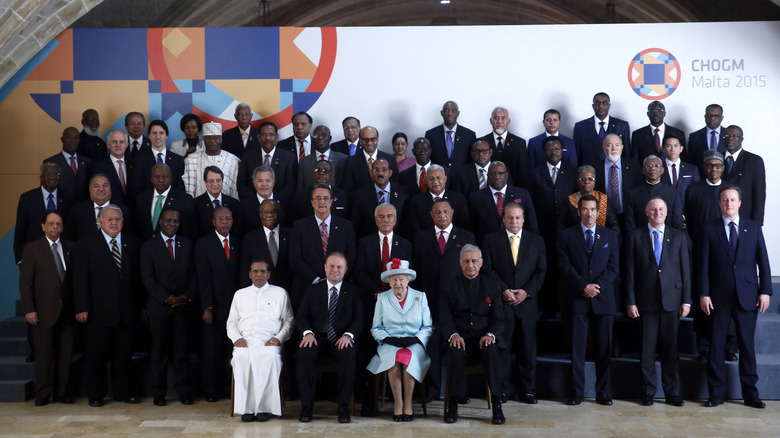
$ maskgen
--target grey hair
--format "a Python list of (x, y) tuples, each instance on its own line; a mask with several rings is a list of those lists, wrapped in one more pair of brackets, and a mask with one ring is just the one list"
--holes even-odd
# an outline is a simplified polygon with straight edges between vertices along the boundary
[(465, 244), (461, 250), (460, 254), (462, 257), (462, 254), (472, 252), (478, 252), (480, 258), (482, 258), (482, 253), (481, 249), (477, 246), (472, 244)]

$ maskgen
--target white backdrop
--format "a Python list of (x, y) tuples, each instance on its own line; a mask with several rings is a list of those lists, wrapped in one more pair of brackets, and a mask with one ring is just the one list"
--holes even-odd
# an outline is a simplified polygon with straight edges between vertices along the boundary
[[(681, 66), (681, 81), (675, 93), (662, 100), (667, 110), (666, 122), (689, 133), (704, 127), (704, 106), (717, 102), (724, 107), (724, 125), (736, 124), (744, 128), (744, 148), (763, 157), (767, 165), (767, 205), (764, 231), (768, 242), (773, 271), (780, 272), (780, 215), (777, 190), (780, 186), (780, 174), (773, 171), (780, 159), (779, 134), (775, 105), (780, 97), (780, 21), (728, 23), (433, 27), (338, 28), (338, 53), (329, 86), (310, 111), (315, 123), (330, 126), (335, 142), (343, 137), (340, 122), (347, 114), (357, 116), (363, 124), (379, 128), (381, 149), (391, 152), (390, 141), (394, 132), (403, 131), (412, 139), (442, 121), (439, 112), (444, 101), (455, 100), (461, 111), (459, 123), (472, 129), (480, 136), (490, 132), (489, 118), (492, 108), (499, 105), (509, 109), (512, 121), (510, 131), (527, 139), (543, 132), (542, 113), (549, 108), (557, 108), (562, 114), (561, 133), (570, 136), (575, 122), (592, 115), (591, 100), (596, 91), (606, 91), (612, 99), (611, 114), (629, 121), (632, 131), (649, 123), (645, 112), (650, 102), (634, 93), (628, 81), (628, 67), (634, 55), (648, 48), (662, 48), (675, 55)], [(712, 70), (720, 63), (721, 71), (695, 71), (708, 61)], [(293, 134), (289, 126), (280, 131), (280, 139)], [(740, 70), (722, 71), (724, 65), (735, 66)]]

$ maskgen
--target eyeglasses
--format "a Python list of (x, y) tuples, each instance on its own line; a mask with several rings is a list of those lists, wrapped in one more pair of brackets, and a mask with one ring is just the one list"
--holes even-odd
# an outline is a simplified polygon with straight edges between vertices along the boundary
[(329, 169), (315, 168), (314, 171), (314, 173), (330, 173), (333, 171)]
[(721, 169), (725, 166), (721, 163), (705, 163), (704, 166), (705, 169), (710, 169), (714, 168), (717, 169)]
[(213, 219), (219, 222), (232, 222), (234, 218), (230, 217), (217, 217)]
[(734, 134), (725, 134), (721, 137), (725, 139), (732, 138), (740, 138), (744, 137), (742, 135)]
[(649, 164), (642, 166), (647, 169), (659, 168), (664, 167), (660, 164)]
[(595, 177), (579, 177), (576, 179), (580, 182), (595, 182)]
[(318, 196), (311, 198), (316, 201), (329, 201), (333, 199), (329, 196)]
[(377, 143), (378, 141), (378, 137), (372, 137), (370, 138), (359, 138), (360, 142), (369, 143)]

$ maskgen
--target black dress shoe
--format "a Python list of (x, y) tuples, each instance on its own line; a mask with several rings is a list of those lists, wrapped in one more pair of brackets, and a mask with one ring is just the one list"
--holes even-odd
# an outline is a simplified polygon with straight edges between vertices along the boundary
[(218, 401), (219, 399), (216, 395), (212, 394), (207, 394), (205, 397), (205, 401), (209, 403), (213, 403)]
[[(533, 393), (524, 393), (526, 394), (521, 394), (519, 397), (519, 401), (528, 404), (537, 404), (538, 400), (537, 399)], [(503, 401), (502, 404), (504, 403)]]
[(259, 413), (255, 415), (255, 420), (259, 422), (265, 422), (269, 420), (271, 418), (270, 417), (269, 413)]
[(153, 403), (156, 406), (166, 406), (167, 404), (167, 402), (165, 396), (154, 396)]
[(596, 402), (601, 405), (605, 406), (609, 406), (613, 405), (613, 402), (611, 398), (607, 397), (596, 397)]
[(448, 411), (444, 414), (444, 422), (450, 424), (454, 423), (458, 421), (458, 407), (457, 403), (450, 402)]
[(455, 402), (458, 404), (470, 404), (470, 399), (471, 398), (463, 396), (465, 397), (458, 397), (454, 398)]
[(759, 399), (755, 399), (753, 400), (744, 400), (744, 405), (747, 406), (758, 409), (763, 409), (767, 406), (764, 402)]
[(241, 416), (241, 421), (244, 422), (251, 422), (255, 420), (255, 415), (251, 413), (246, 413)]
[(492, 410), (492, 424), (497, 425), (505, 424), (506, 420), (502, 410), (501, 403), (494, 403)]
[(340, 404), (338, 407), (338, 422), (341, 423), (350, 423), (351, 421), (349, 410), (349, 406), (346, 404)]
[(702, 405), (705, 407), (716, 407), (724, 402), (722, 400), (712, 399), (713, 398), (709, 399)]
[(70, 397), (66, 396), (62, 396), (64, 397), (56, 397), (55, 396), (54, 401), (57, 402), (64, 404), (72, 404), (74, 403), (74, 399)]
[(312, 406), (302, 406), (301, 409), (299, 417), (299, 422), (302, 422), (307, 423), (312, 421)]
[(402, 422), (404, 417), (404, 415), (403, 414), (397, 415), (394, 414), (393, 417), (392, 416), (394, 422)]
[(506, 393), (501, 393), (500, 396), (500, 400), (502, 404), (507, 403), (508, 399)]
[(414, 414), (404, 414), (403, 417), (402, 421), (405, 422), (410, 422), (414, 421)]
[(643, 396), (641, 404), (644, 406), (652, 406), (654, 403), (654, 398), (651, 396)]
[(436, 393), (430, 392), (430, 389), (429, 392), (426, 398), (426, 403), (429, 403), (440, 400), (439, 399), (439, 397)]
[(186, 405), (192, 405), (194, 402), (192, 397), (187, 395), (188, 396), (183, 396), (179, 397), (179, 400), (181, 404)]
[(678, 407), (682, 407), (685, 403), (683, 399), (682, 399), (678, 396), (674, 396), (672, 397), (666, 398), (666, 404)]
[(45, 398), (36, 398), (35, 402), (34, 403), (35, 406), (44, 406), (48, 404), (49, 402), (49, 398), (47, 397)]
[(140, 399), (137, 397), (133, 396), (130, 396), (126, 397), (122, 400), (124, 403), (131, 404), (136, 404), (140, 403)]
[(581, 404), (583, 400), (580, 398), (571, 398), (567, 400), (566, 404), (572, 406), (579, 405)]
[(103, 407), (104, 405), (104, 401), (101, 399), (90, 399), (89, 402), (89, 406), (94, 407)]

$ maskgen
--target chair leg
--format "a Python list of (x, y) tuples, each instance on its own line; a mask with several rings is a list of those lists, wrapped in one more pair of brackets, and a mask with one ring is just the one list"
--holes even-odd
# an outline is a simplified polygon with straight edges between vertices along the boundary
[(427, 386), (425, 382), (425, 378), (420, 384), (420, 396), (423, 413), (423, 417), (427, 418)]
[(382, 374), (381, 389), (380, 410), (380, 411), (384, 409), (384, 405), (386, 397), (387, 379), (387, 375), (388, 374), (384, 373)]
[(231, 373), (231, 397), (230, 416), (232, 417), (234, 416), (235, 396), (235, 384), (234, 375), (235, 374)]
[(492, 409), (492, 393), (490, 389), (489, 380), (487, 376), (487, 374), (485, 374), (487, 400), (488, 410)]

